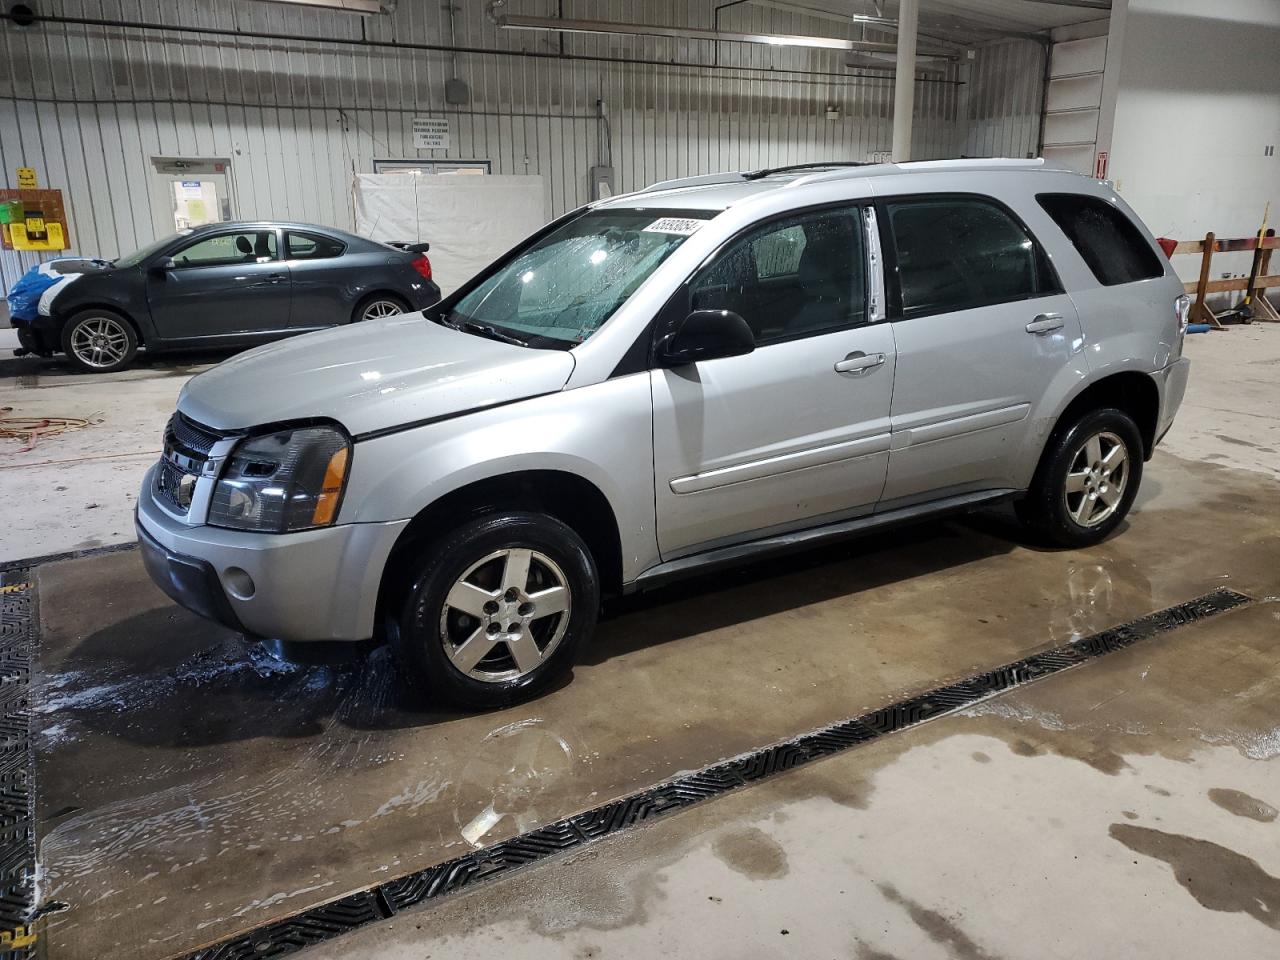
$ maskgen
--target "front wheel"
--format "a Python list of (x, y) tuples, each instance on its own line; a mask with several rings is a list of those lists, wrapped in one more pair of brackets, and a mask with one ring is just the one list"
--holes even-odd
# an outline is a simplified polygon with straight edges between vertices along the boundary
[(569, 672), (577, 650), (593, 631), (599, 607), (599, 585), (595, 563), (586, 545), (571, 528), (548, 515), (514, 511), (491, 514), (466, 523), (427, 547), (420, 555), (392, 642), (397, 658), (408, 673), (438, 699), (469, 709), (495, 709), (532, 697)]
[(1143, 470), (1143, 445), (1140, 433), (1131, 416), (1116, 408), (1105, 408), (1085, 413), (1067, 427), (1054, 432), (1026, 497), (1018, 506), (1018, 514), (1026, 526), (1052, 545), (1067, 547), (1091, 546), (1105, 539), (1124, 520), (1136, 496)]
[(62, 347), (69, 360), (81, 371), (99, 373), (114, 372), (129, 365), (137, 351), (137, 337), (130, 322), (117, 313), (103, 309), (92, 309), (79, 312), (68, 320), (62, 332)]

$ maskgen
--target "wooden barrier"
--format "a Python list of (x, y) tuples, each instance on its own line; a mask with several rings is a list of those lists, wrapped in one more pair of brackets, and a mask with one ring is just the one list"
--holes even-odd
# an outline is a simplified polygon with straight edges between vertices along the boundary
[(1209, 280), (1212, 258), (1214, 252), (1250, 252), (1258, 249), (1258, 237), (1218, 240), (1211, 231), (1203, 240), (1187, 241), (1175, 241), (1162, 238), (1159, 243), (1168, 255), (1199, 253), (1202, 257), (1199, 279), (1183, 284), (1187, 293), (1196, 295), (1189, 314), (1192, 323), (1207, 323), (1218, 328), (1223, 328), (1220, 318), (1206, 305), (1207, 294), (1235, 291), (1252, 293), (1251, 308), (1253, 319), (1280, 322), (1280, 315), (1265, 297), (1265, 290), (1270, 287), (1280, 287), (1280, 274), (1272, 275), (1268, 274), (1273, 251), (1280, 247), (1280, 239), (1271, 228), (1262, 241), (1262, 255), (1258, 275), (1251, 284), (1249, 277)]

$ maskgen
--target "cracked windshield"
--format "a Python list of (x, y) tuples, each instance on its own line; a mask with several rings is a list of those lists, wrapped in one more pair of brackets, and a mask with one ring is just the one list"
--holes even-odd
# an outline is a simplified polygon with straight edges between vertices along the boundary
[(655, 268), (717, 211), (606, 210), (587, 213), (545, 236), (460, 299), (442, 322), (533, 346), (568, 348), (587, 339), (611, 316)]

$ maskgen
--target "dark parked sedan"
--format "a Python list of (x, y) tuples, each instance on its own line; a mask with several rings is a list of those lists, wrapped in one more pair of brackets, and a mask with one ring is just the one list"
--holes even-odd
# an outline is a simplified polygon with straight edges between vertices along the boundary
[(82, 371), (113, 372), (129, 364), (140, 345), (152, 351), (248, 346), (337, 325), (422, 309), (440, 299), (440, 290), (432, 280), (426, 244), (398, 248), (338, 230), (299, 223), (239, 222), (211, 224), (168, 237), (114, 261), (81, 261), (75, 268), (87, 270), (58, 291), (48, 308), (31, 323), (17, 326), (24, 349), (46, 357), (61, 350)]

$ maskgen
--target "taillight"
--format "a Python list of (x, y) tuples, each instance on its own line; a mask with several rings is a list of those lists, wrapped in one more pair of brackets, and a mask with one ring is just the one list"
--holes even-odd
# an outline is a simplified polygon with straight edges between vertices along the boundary
[(1166, 258), (1171, 258), (1174, 253), (1178, 241), (1176, 239), (1164, 238), (1157, 238), (1157, 243), (1165, 254)]
[(1184, 294), (1175, 299), (1174, 306), (1177, 328), (1174, 353), (1175, 358), (1181, 357), (1189, 322), (1190, 307), (1192, 302), (1190, 295)]
[(423, 254), (418, 254), (411, 263), (412, 267), (426, 280), (432, 280), (432, 269), (428, 257)]

